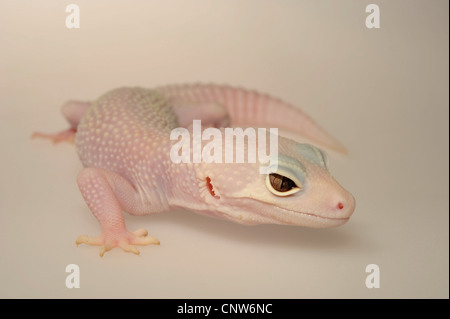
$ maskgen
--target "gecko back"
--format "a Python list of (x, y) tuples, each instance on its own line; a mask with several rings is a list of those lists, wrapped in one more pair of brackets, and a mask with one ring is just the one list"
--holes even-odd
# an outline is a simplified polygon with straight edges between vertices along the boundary
[(135, 152), (142, 144), (151, 142), (154, 148), (167, 140), (170, 130), (178, 126), (177, 117), (164, 96), (155, 90), (140, 88), (129, 88), (125, 87), (109, 91), (93, 102), (84, 115), (78, 125), (75, 143), (79, 155), (84, 166), (91, 166), (112, 168), (121, 164), (121, 158)]

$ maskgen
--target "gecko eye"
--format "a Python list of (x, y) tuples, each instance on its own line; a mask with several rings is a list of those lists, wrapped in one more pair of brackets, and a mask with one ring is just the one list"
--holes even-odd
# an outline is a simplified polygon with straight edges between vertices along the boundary
[(278, 196), (288, 196), (294, 194), (302, 189), (301, 185), (297, 185), (294, 181), (287, 177), (274, 173), (267, 175), (266, 181), (266, 185), (269, 190), (274, 194)]

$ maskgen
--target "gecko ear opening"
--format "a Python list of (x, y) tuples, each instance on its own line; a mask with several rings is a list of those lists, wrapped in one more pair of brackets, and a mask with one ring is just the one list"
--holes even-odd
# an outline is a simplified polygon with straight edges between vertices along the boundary
[(216, 191), (215, 193), (214, 188), (211, 182), (211, 181), (210, 177), (206, 177), (206, 185), (209, 192), (214, 198), (219, 199), (220, 199), (220, 196), (216, 195)]

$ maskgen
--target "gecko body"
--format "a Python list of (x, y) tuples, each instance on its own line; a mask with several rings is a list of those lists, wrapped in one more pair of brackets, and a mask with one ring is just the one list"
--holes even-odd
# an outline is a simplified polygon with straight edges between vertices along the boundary
[(196, 84), (161, 87), (153, 89), (123, 87), (108, 92), (93, 102), (70, 101), (62, 109), (71, 126), (68, 130), (55, 134), (35, 134), (56, 141), (74, 139), (76, 148), (84, 168), (76, 178), (81, 193), (89, 208), (101, 225), (102, 233), (99, 237), (81, 236), (75, 242), (100, 246), (100, 255), (117, 246), (128, 252), (139, 253), (135, 245), (160, 244), (157, 239), (148, 235), (147, 230), (128, 231), (125, 225), (123, 211), (133, 215), (144, 215), (169, 211), (176, 208), (185, 208), (206, 215), (225, 219), (242, 224), (284, 224), (314, 227), (332, 227), (341, 225), (349, 219), (355, 209), (355, 200), (328, 172), (326, 155), (322, 150), (309, 144), (303, 144), (278, 135), (278, 154), (277, 171), (270, 174), (259, 174), (260, 163), (191, 163), (174, 163), (170, 157), (170, 151), (175, 142), (170, 140), (170, 132), (177, 127), (189, 127), (193, 120), (201, 120), (204, 125), (221, 129), (230, 126), (279, 127), (311, 139), (317, 145), (344, 152), (343, 146), (322, 129), (302, 111), (278, 99), (252, 91), (225, 86)]

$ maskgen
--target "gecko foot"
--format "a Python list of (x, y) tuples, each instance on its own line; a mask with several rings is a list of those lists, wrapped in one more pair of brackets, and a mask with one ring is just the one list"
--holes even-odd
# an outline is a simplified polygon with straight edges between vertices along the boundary
[(70, 128), (63, 131), (56, 133), (48, 133), (34, 132), (31, 137), (32, 138), (37, 138), (35, 137), (41, 138), (48, 139), (52, 141), (54, 145), (55, 144), (62, 142), (68, 142), (73, 144), (75, 139), (76, 129), (74, 128)]
[(104, 232), (98, 237), (91, 237), (86, 235), (82, 235), (77, 238), (76, 243), (77, 247), (80, 244), (86, 244), (91, 245), (100, 246), (100, 257), (103, 257), (104, 253), (110, 250), (115, 247), (120, 247), (126, 252), (131, 252), (137, 255), (141, 254), (135, 246), (136, 245), (147, 245), (151, 244), (158, 245), (160, 244), (159, 240), (151, 236), (147, 237), (148, 233), (146, 229), (139, 229), (133, 232), (124, 229), (124, 230), (117, 232)]

